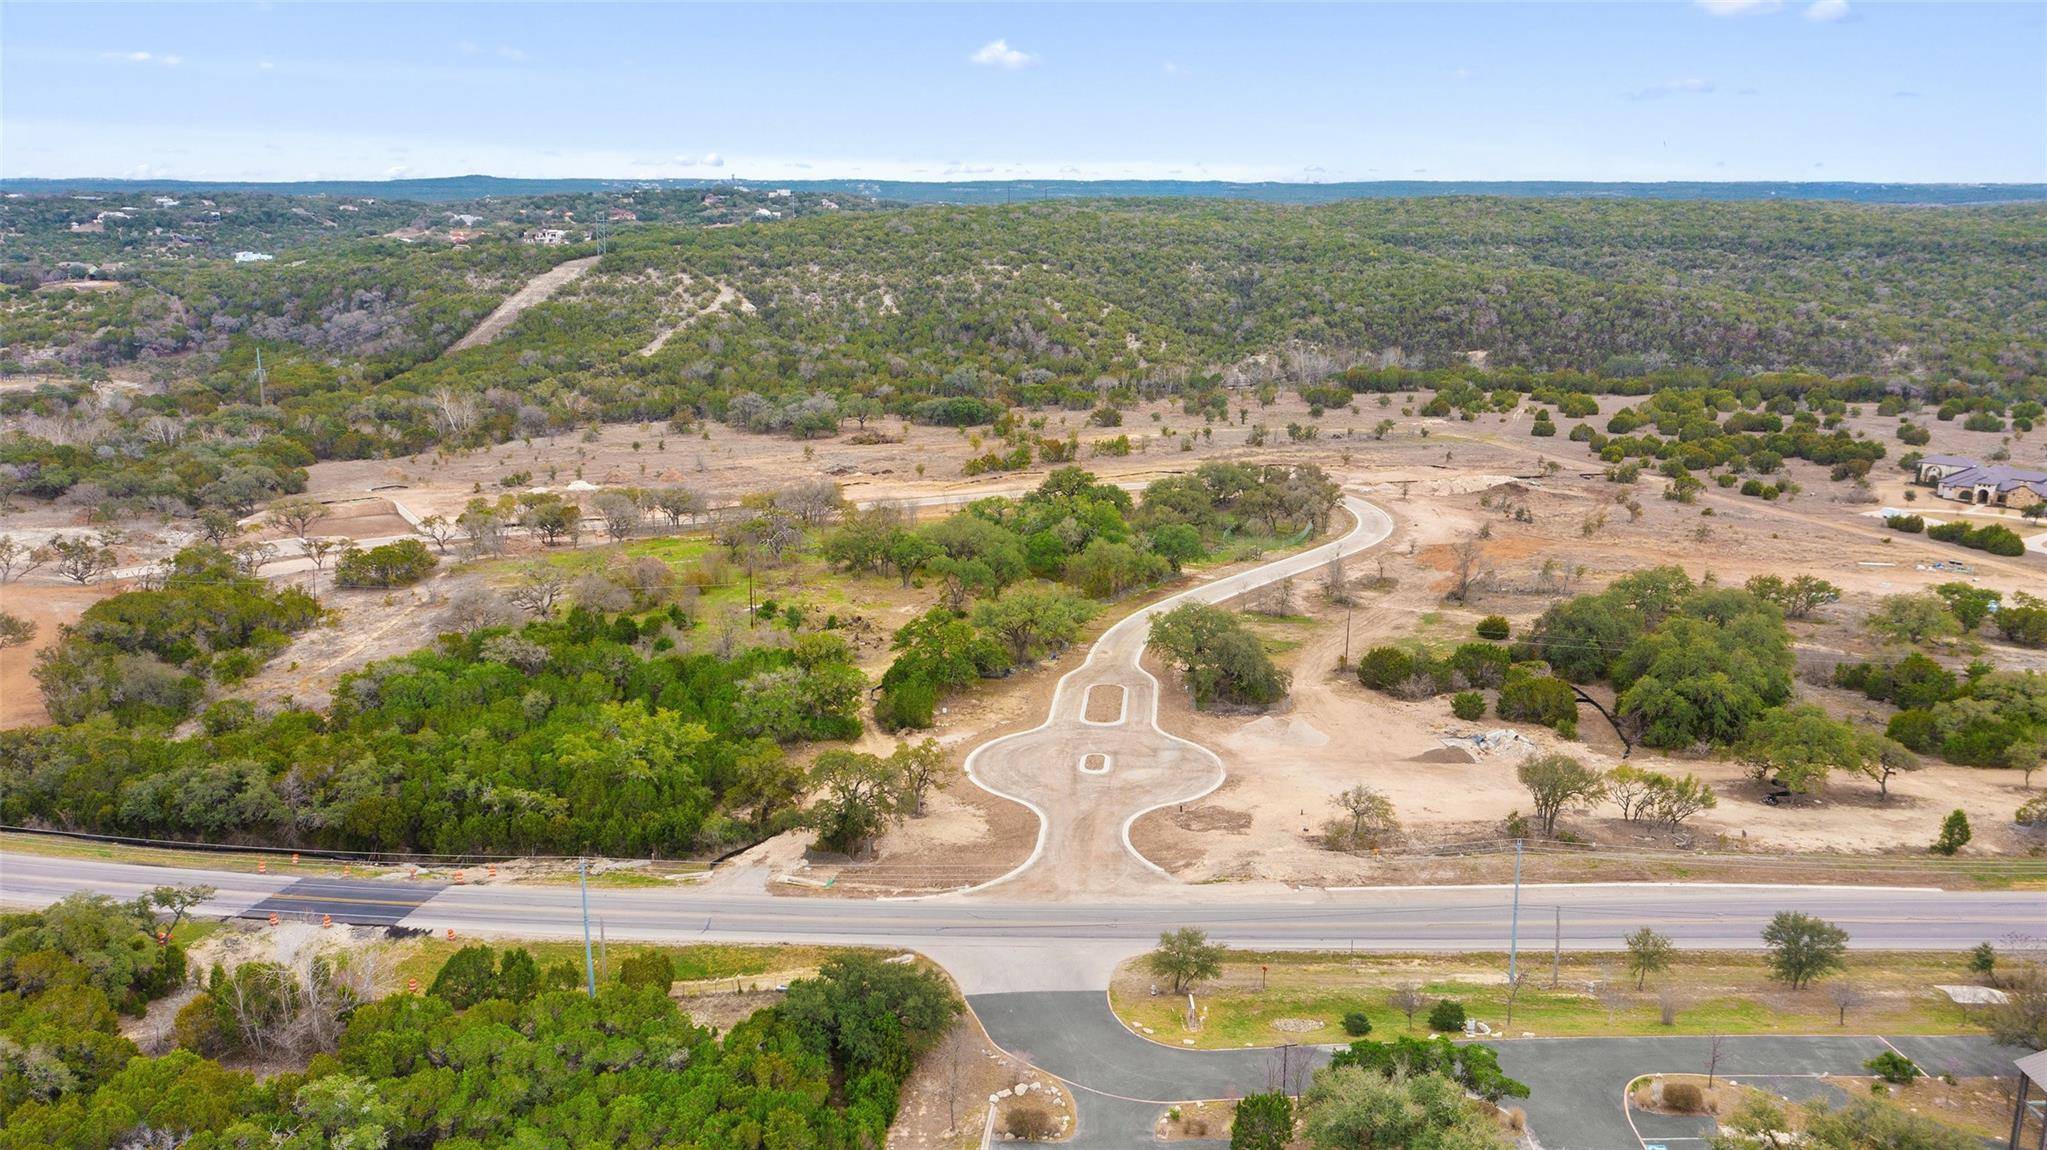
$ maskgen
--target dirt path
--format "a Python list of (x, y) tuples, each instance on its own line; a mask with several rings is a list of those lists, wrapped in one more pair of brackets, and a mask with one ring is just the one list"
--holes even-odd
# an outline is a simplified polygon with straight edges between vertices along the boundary
[(505, 300), (471, 331), (450, 347), (449, 351), (455, 352), (485, 345), (493, 341), (527, 309), (545, 301), (561, 288), (582, 275), (597, 263), (600, 257), (592, 256), (566, 262), (536, 276)]
[[(713, 300), (692, 313), (683, 317), (671, 326), (663, 328), (650, 343), (640, 349), (638, 354), (644, 357), (650, 357), (659, 352), (674, 334), (698, 320), (734, 305), (741, 314), (751, 315), (757, 311), (754, 305), (729, 284), (717, 283), (717, 292)], [(685, 285), (689, 282), (686, 276)]]

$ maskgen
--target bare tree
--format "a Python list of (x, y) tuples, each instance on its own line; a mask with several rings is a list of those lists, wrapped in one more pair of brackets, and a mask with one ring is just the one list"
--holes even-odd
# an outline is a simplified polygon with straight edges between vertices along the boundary
[(49, 544), (55, 560), (55, 568), (60, 575), (81, 585), (86, 585), (97, 581), (113, 571), (118, 564), (118, 557), (104, 535), (95, 539), (58, 537)]
[(1866, 1001), (1866, 995), (1850, 980), (1840, 979), (1829, 985), (1829, 998), (1837, 1008), (1837, 1025), (1845, 1028), (1845, 1015), (1851, 1009), (1863, 1005)]
[(671, 486), (660, 489), (653, 494), (652, 503), (667, 519), (671, 528), (678, 528), (685, 517), (693, 524), (706, 508), (706, 502), (702, 494), (690, 488), (681, 486)]
[(550, 615), (567, 590), (569, 581), (565, 573), (551, 564), (537, 561), (522, 568), (512, 587), (506, 593), (506, 597), (513, 603), (537, 616)]
[(304, 554), (313, 563), (313, 589), (317, 591), (320, 577), (329, 559), (343, 548), (346, 541), (334, 538), (318, 537), (305, 540), (303, 544)]
[(806, 527), (818, 526), (833, 521), (846, 505), (837, 483), (827, 479), (816, 479), (799, 483), (778, 491), (774, 497), (774, 506), (794, 516)]
[(463, 434), (473, 425), (477, 417), (477, 407), (474, 395), (457, 391), (447, 385), (436, 389), (430, 398), (429, 405), (446, 434), (452, 438)]
[(1605, 1008), (1610, 1023), (1617, 1012), (1628, 1004), (1629, 999), (1624, 984), (1611, 978), (1603, 978), (1589, 987), (1595, 999)]
[(1473, 591), (1482, 587), (1486, 573), (1482, 570), (1483, 550), (1477, 537), (1466, 537), (1452, 547), (1452, 563), (1453, 585), (1448, 597), (1460, 603), (1468, 603)]
[(1402, 1012), (1406, 1019), (1408, 1030), (1413, 1029), (1415, 1015), (1425, 1003), (1425, 997), (1418, 983), (1406, 982), (1400, 984), (1388, 993), (1387, 1000), (1391, 1007)]
[(270, 519), (281, 526), (293, 537), (303, 541), (309, 537), (311, 525), (326, 517), (326, 507), (316, 500), (300, 496), (286, 499), (273, 504), (269, 510)]
[(417, 530), (431, 541), (440, 553), (445, 554), (449, 545), (460, 533), (459, 526), (442, 515), (437, 514), (424, 517), (418, 525)]
[(1349, 579), (1340, 558), (1332, 558), (1325, 567), (1323, 572), (1322, 595), (1329, 604), (1347, 606), (1355, 601)]
[(1685, 1004), (1682, 994), (1676, 988), (1665, 985), (1659, 988), (1658, 997), (1660, 1023), (1665, 1026), (1675, 1026), (1680, 1011)]
[(973, 1023), (963, 1020), (956, 1023), (946, 1036), (937, 1053), (937, 1064), (945, 1093), (948, 1116), (948, 1131), (957, 1131), (961, 1118), (961, 1107), (972, 1087), (971, 1074), (978, 1053), (972, 1032)]
[(278, 549), (274, 544), (263, 542), (244, 542), (236, 546), (232, 553), (235, 565), (238, 571), (247, 576), (254, 577), (259, 575), (263, 566), (277, 559)]
[(443, 617), (444, 625), (452, 630), (466, 632), (484, 627), (509, 625), (517, 621), (517, 610), (498, 593), (488, 588), (472, 587), (455, 592)]
[(622, 542), (639, 532), (643, 522), (643, 514), (639, 505), (629, 494), (617, 491), (605, 491), (597, 494), (592, 501), (593, 506), (603, 521), (606, 535), (616, 542)]
[(1255, 609), (1261, 614), (1282, 617), (1292, 615), (1295, 610), (1295, 600), (1291, 578), (1283, 578), (1274, 583)]
[(6, 583), (25, 576), (49, 562), (55, 555), (48, 546), (33, 546), (20, 543), (11, 536), (0, 536), (0, 583)]
[(1713, 1086), (1717, 1073), (1717, 1066), (1723, 1055), (1727, 1036), (1720, 1034), (1715, 1034), (1709, 1037), (1707, 1050), (1708, 1054), (1707, 1066), (1708, 1080), (1707, 1086), (1709, 1090)]

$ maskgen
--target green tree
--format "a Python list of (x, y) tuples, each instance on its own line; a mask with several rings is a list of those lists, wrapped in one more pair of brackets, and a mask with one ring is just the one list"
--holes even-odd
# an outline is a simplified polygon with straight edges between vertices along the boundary
[(1207, 604), (1189, 603), (1151, 618), (1147, 645), (1165, 655), (1181, 670), (1196, 708), (1202, 710), (1217, 702), (1251, 706), (1267, 706), (1285, 697), (1290, 678), (1273, 664), (1259, 639), (1246, 628), (1236, 614)]
[(1546, 838), (1554, 836), (1557, 820), (1564, 806), (1582, 802), (1596, 802), (1605, 795), (1605, 777), (1602, 772), (1586, 766), (1574, 758), (1556, 753), (1544, 753), (1526, 757), (1517, 768), (1517, 777), (1530, 793), (1537, 817), (1540, 834)]
[(870, 954), (838, 955), (821, 964), (818, 977), (792, 983), (781, 1010), (798, 1033), (809, 1036), (817, 1046), (831, 1051), (835, 1062), (845, 1068), (848, 1082), (872, 1071), (880, 1071), (899, 1081), (908, 1075), (919, 1057), (939, 1040), (962, 1009), (948, 982), (935, 971), (917, 964), (893, 964)]
[(1875, 734), (1830, 717), (1818, 706), (1803, 704), (1767, 712), (1752, 722), (1737, 754), (1752, 777), (1763, 782), (1772, 781), (1798, 794), (1817, 794), (1823, 789), (1831, 771), (1838, 769), (1864, 773), (1884, 755), (1884, 741)]
[(1669, 969), (1676, 951), (1671, 938), (1644, 926), (1625, 938), (1627, 968), (1637, 974), (1637, 990), (1643, 989), (1648, 975)]
[(489, 998), (497, 997), (499, 992), (495, 951), (487, 945), (472, 944), (462, 948), (444, 962), (428, 989), (428, 994), (444, 1001), (457, 1009), (465, 1009)]
[(1803, 988), (1816, 978), (1844, 968), (1848, 937), (1845, 930), (1814, 916), (1788, 911), (1776, 914), (1762, 933), (1772, 971), (1795, 990)]
[(1875, 635), (1900, 643), (1917, 644), (1951, 639), (1962, 633), (1961, 624), (1940, 595), (1928, 593), (1886, 595), (1864, 624)]
[(858, 856), (898, 812), (898, 780), (895, 766), (875, 755), (834, 748), (819, 755), (811, 768), (811, 786), (825, 793), (810, 808), (810, 822), (818, 831), (817, 845), (822, 849)]
[(1306, 1141), (1319, 1150), (1356, 1150), (1363, 1147), (1399, 1147), (1405, 1150), (1499, 1150), (1507, 1144), (1499, 1126), (1466, 1097), (1464, 1089), (1439, 1073), (1390, 1078), (1352, 1067), (1319, 1072), (1304, 1102)]
[(1283, 1092), (1251, 1093), (1238, 1101), (1233, 1115), (1230, 1140), (1231, 1150), (1284, 1150), (1294, 1138), (1294, 1109), (1291, 1097)]
[(1157, 948), (1145, 956), (1146, 967), (1153, 975), (1168, 979), (1173, 993), (1183, 992), (1195, 983), (1220, 976), (1225, 950), (1221, 945), (1210, 943), (1205, 933), (1197, 928), (1184, 927), (1162, 933)]
[(1015, 663), (1030, 664), (1047, 655), (1059, 653), (1077, 637), (1081, 628), (1096, 612), (1094, 604), (1063, 590), (1051, 588), (1021, 588), (993, 601), (984, 601), (974, 605), (973, 622), (1004, 644)]

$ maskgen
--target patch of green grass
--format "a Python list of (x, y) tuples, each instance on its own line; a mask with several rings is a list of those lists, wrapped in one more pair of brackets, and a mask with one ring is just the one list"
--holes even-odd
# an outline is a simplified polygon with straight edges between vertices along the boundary
[[(1192, 1031), (1186, 1025), (1186, 997), (1150, 996), (1129, 979), (1119, 980), (1110, 997), (1118, 1016), (1168, 1043), (1220, 1049), (1283, 1042), (1347, 1042), (1340, 1019), (1354, 1010), (1370, 1017), (1374, 1038), (1410, 1033), (1406, 1016), (1387, 1001), (1391, 989), (1409, 981), (1420, 986), (1427, 1003), (1416, 1014), (1413, 1033), (1425, 1033), (1427, 1005), (1445, 997), (1462, 1001), (1468, 1014), (1508, 1036), (1711, 1034), (1970, 1034), (1982, 1028), (1931, 987), (1964, 977), (1958, 955), (1920, 953), (1853, 955), (1848, 974), (1865, 1000), (1850, 1010), (1844, 1027), (1827, 983), (1794, 993), (1771, 979), (1760, 955), (1687, 953), (1638, 992), (1616, 955), (1567, 955), (1554, 988), (1546, 956), (1534, 955), (1508, 1025), (1504, 956), (1362, 956), (1280, 953), (1233, 956), (1220, 980), (1195, 991), (1202, 1019)], [(1660, 990), (1672, 991), (1677, 1008), (1672, 1023), (1663, 1023)], [(1319, 1029), (1278, 1029), (1280, 1020), (1315, 1020)], [(1602, 995), (1593, 984), (1617, 987), (1621, 993)]]

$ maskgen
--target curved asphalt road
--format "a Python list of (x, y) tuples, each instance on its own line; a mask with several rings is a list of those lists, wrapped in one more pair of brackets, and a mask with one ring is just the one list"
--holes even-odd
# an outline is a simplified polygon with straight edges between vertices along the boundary
[[(1217, 603), (1281, 580), (1319, 571), (1329, 563), (1375, 546), (1392, 534), (1392, 521), (1383, 510), (1351, 494), (1343, 503), (1355, 521), (1352, 529), (1334, 541), (1199, 586), (1150, 604), (1114, 624), (1092, 646), (1084, 663), (1058, 680), (1046, 720), (1037, 727), (982, 744), (966, 757), (966, 773), (981, 788), (1025, 805), (1039, 816), (1039, 834), (1032, 853), (1016, 870), (973, 889), (1001, 887), (1004, 896), (1048, 898), (1145, 894), (1170, 896), (1181, 885), (1135, 850), (1127, 836), (1131, 823), (1154, 808), (1199, 798), (1222, 784), (1224, 762), (1206, 747), (1163, 731), (1158, 724), (1159, 681), (1140, 665), (1152, 619), (1186, 603)], [(1117, 715), (1097, 722), (1085, 718), (1091, 694)]]

